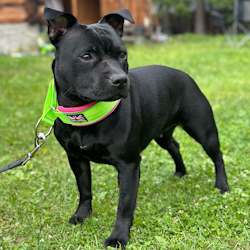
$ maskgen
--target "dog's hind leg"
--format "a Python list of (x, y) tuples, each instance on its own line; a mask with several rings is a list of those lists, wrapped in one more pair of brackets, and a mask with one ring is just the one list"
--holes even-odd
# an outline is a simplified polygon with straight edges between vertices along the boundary
[(90, 163), (87, 159), (83, 158), (79, 158), (72, 156), (68, 156), (69, 162), (76, 179), (78, 188), (79, 189), (80, 197), (79, 205), (74, 215), (70, 218), (69, 222), (72, 224), (76, 225), (78, 223), (83, 223), (83, 220), (87, 217), (92, 213), (92, 208), (91, 203), (92, 199), (91, 188), (91, 174)]
[(204, 110), (192, 110), (194, 115), (190, 114), (188, 119), (182, 124), (185, 131), (198, 142), (201, 144), (207, 154), (212, 160), (215, 166), (216, 179), (215, 186), (216, 188), (220, 189), (222, 193), (229, 191), (225, 170), (224, 163), (222, 156), (222, 152), (220, 150), (220, 145), (217, 128), (214, 119), (212, 111), (209, 104), (205, 106), (198, 107)]
[(159, 137), (155, 138), (155, 140), (162, 148), (167, 150), (175, 162), (176, 170), (174, 174), (175, 175), (179, 177), (181, 177), (185, 175), (186, 173), (186, 169), (182, 159), (182, 157), (179, 150), (179, 144), (172, 136), (173, 131), (170, 133), (161, 133)]

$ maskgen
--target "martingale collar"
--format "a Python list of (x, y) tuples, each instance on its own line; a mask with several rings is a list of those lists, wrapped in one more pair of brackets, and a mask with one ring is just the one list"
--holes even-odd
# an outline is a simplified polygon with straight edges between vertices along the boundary
[(88, 126), (99, 122), (104, 119), (108, 116), (115, 110), (119, 103), (120, 103), (121, 99), (115, 101), (107, 102), (103, 101), (97, 102), (92, 102), (83, 106), (78, 107), (66, 108), (59, 105), (57, 99), (57, 95), (54, 82), (54, 78), (50, 83), (46, 99), (44, 106), (43, 114), (41, 118), (43, 122), (47, 123), (48, 125), (53, 126), (55, 120), (58, 118), (65, 124), (70, 124), (73, 126)]

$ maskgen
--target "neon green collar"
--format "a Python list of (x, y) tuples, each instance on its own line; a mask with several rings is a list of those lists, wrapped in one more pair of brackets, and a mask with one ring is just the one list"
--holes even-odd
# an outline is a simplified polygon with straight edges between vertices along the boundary
[(58, 105), (56, 89), (54, 83), (54, 78), (50, 83), (47, 95), (41, 120), (51, 126), (53, 126), (55, 120), (58, 118), (65, 124), (70, 124), (74, 126), (88, 126), (96, 123), (104, 119), (108, 116), (115, 110), (119, 103), (120, 103), (121, 99), (115, 101), (107, 102), (103, 101), (97, 102), (93, 102), (86, 105), (80, 107), (66, 108)]

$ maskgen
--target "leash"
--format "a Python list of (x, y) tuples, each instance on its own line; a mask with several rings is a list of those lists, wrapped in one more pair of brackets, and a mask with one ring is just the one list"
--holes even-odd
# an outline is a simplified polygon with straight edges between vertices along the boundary
[(52, 130), (53, 126), (50, 127), (47, 133), (38, 132), (38, 128), (42, 120), (42, 118), (40, 118), (37, 123), (35, 127), (35, 139), (34, 144), (35, 146), (33, 150), (29, 152), (26, 156), (21, 159), (14, 162), (2, 168), (0, 168), (0, 173), (1, 173), (19, 166), (25, 165), (34, 155), (36, 153), (39, 151), (46, 140), (47, 138), (50, 134)]
[[(73, 126), (78, 126), (82, 127), (92, 125), (97, 123), (101, 121), (110, 115), (117, 107), (120, 103), (121, 99), (114, 101), (107, 102), (103, 101), (90, 103), (83, 106), (77, 107), (66, 108), (58, 105), (57, 96), (55, 85), (53, 79), (50, 83), (45, 102), (42, 117), (38, 121), (35, 127), (35, 145), (34, 149), (21, 159), (10, 164), (0, 169), (0, 173), (15, 168), (15, 167), (24, 165), (39, 151), (49, 135), (53, 128), (54, 122), (58, 117), (64, 124), (69, 124)], [(50, 126), (50, 127), (47, 133), (38, 133), (38, 128), (41, 122), (43, 122)]]

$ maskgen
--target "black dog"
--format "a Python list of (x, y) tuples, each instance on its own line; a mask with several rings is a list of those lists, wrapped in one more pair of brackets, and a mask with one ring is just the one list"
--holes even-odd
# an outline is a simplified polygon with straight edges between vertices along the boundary
[(119, 201), (115, 226), (110, 236), (105, 242), (105, 246), (117, 247), (120, 243), (123, 249), (129, 240), (130, 228), (132, 224), (140, 175), (140, 152), (154, 139), (160, 146), (168, 151), (174, 160), (176, 167), (175, 175), (181, 177), (187, 173), (179, 149), (179, 145), (172, 136), (176, 126), (180, 126), (192, 137), (201, 144), (208, 155), (213, 160), (216, 171), (216, 178), (215, 187), (220, 189), (222, 193), (229, 190), (219, 143), (217, 130), (210, 105), (193, 80), (183, 72), (163, 66), (150, 66), (132, 69), (128, 71), (127, 52), (122, 42), (123, 26), (124, 19), (134, 23), (129, 11), (125, 9), (111, 13), (100, 20), (98, 24), (86, 25), (81, 25), (73, 15), (45, 8), (44, 18), (48, 23), (48, 34), (52, 44), (56, 47), (55, 58), (52, 65), (59, 106), (74, 107), (84, 105), (91, 102), (112, 101), (122, 98), (120, 102), (111, 115), (99, 122), (89, 126), (78, 127), (63, 123), (60, 119), (56, 120), (54, 126), (55, 136), (67, 153), (70, 165), (75, 175), (80, 194), (80, 201), (78, 209), (70, 220), (72, 224), (80, 223), (92, 213), (91, 198), (91, 178), (90, 161), (114, 165), (118, 172), (119, 194)]

